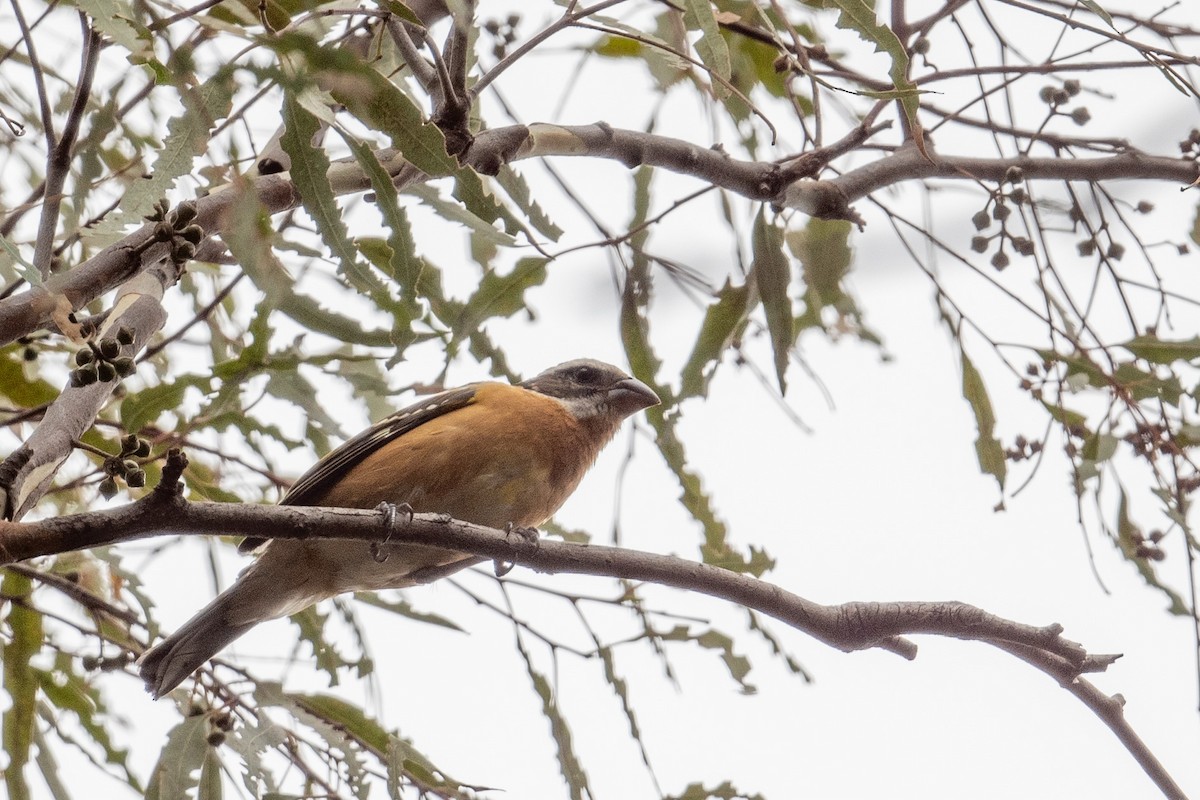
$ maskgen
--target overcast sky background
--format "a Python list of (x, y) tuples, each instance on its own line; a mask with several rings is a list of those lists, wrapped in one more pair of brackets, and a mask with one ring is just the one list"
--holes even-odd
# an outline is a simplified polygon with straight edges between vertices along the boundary
[[(1186, 791), (1200, 797), (1200, 726), (1191, 622), (1166, 616), (1164, 599), (1148, 589), (1093, 525), (1081, 531), (1065, 462), (1053, 447), (1034, 482), (998, 514), (996, 482), (978, 472), (974, 420), (961, 394), (958, 354), (935, 313), (930, 282), (902, 252), (884, 219), (863, 201), (868, 230), (855, 238), (854, 290), (892, 360), (870, 345), (805, 336), (802, 353), (832, 397), (833, 409), (812, 379), (793, 368), (788, 404), (812, 431), (799, 430), (747, 370), (725, 365), (706, 402), (690, 401), (681, 427), (691, 459), (739, 545), (763, 545), (780, 563), (765, 579), (815, 601), (961, 600), (1026, 624), (1058, 623), (1090, 652), (1125, 655), (1094, 682), (1107, 692), (1124, 694), (1129, 721)], [(1065, 691), (1024, 663), (981, 644), (917, 636), (921, 654), (912, 664), (884, 652), (841, 654), (776, 624), (771, 628), (816, 680), (810, 686), (787, 672), (756, 637), (739, 633), (736, 650), (751, 657), (757, 694), (744, 696), (714, 654), (686, 644), (669, 649), (679, 685), (667, 681), (643, 644), (622, 647), (617, 658), (663, 791), (680, 793), (687, 782), (732, 780), (741, 791), (773, 798), (1155, 797), (1153, 786), (1105, 726)], [(431, 628), (365, 608), (378, 675), (374, 682), (347, 680), (336, 691), (363, 703), (460, 780), (495, 785), (510, 799), (565, 797), (545, 719), (513, 648), (513, 628), (445, 583), (409, 592), (412, 603), (463, 623), (466, 633)], [(623, 432), (556, 519), (603, 536), (618, 522), (625, 546), (695, 558), (700, 534), (678, 505), (676, 485), (642, 433)], [(524, 375), (576, 356), (622, 361), (608, 264), (600, 251), (582, 251), (552, 263), (547, 284), (529, 294), (538, 316), (488, 328)], [(576, 65), (566, 37), (549, 48), (558, 58), (531, 57), (496, 84), (529, 121), (594, 122), (643, 130), (655, 101), (642, 69), (603, 61), (584, 67), (560, 111), (561, 91)], [(578, 750), (599, 798), (649, 798), (656, 793), (597, 662), (563, 656), (554, 675)], [(1150, 70), (1106, 77), (1118, 101), (1089, 100), (1097, 126), (1116, 119), (1134, 142), (1167, 154), (1196, 122), (1196, 111)], [(650, 248), (721, 282), (735, 260), (715, 199), (704, 199), (655, 230)], [(211, 595), (204, 544), (196, 542), (145, 570), (167, 630), (181, 623)], [(144, 774), (152, 767), (156, 743), (177, 718), (166, 701), (152, 702), (129, 676), (101, 677), (130, 723)], [(690, 348), (699, 312), (659, 275), (652, 338), (666, 360), (661, 378), (670, 383)], [(629, 218), (629, 174), (617, 163), (555, 162), (617, 231)], [(1042, 417), (1008, 374), (980, 356), (1006, 444), (1018, 433), (1039, 437)], [(1157, 201), (1155, 238), (1181, 240), (1194, 213), (1195, 199), (1172, 186), (1126, 184), (1122, 196)], [(258, 628), (226, 654), (263, 675), (279, 669), (292, 635), (287, 622)], [(707, 146), (722, 138), (694, 99), (676, 91), (659, 117), (658, 131)], [(744, 628), (741, 611), (715, 601), (652, 588), (654, 606), (702, 618), (732, 635)], [(965, 251), (979, 197), (953, 186), (935, 204), (941, 234)], [(1028, 325), (952, 262), (942, 261), (942, 276), (997, 327)], [(565, 606), (514, 589), (522, 615), (560, 622), (575, 645), (587, 647)], [(444, 266), (462, 259), (462, 236), (439, 237), (433, 224), (423, 230), (420, 250)], [(565, 202), (547, 208), (575, 243), (596, 235)], [(655, 211), (695, 188), (696, 182), (662, 175), (655, 183)], [(611, 594), (607, 581), (564, 575), (544, 582), (568, 591)], [(432, 377), (434, 367), (419, 354), (397, 368), (396, 385)], [(520, 6), (530, 31), (553, 7), (484, 3), (483, 19)], [(1183, 587), (1186, 565), (1176, 532), (1162, 572)], [(1178, 339), (1200, 331), (1195, 307), (1175, 306)], [(912, 191), (885, 196), (888, 203), (919, 219), (922, 199)], [(299, 667), (287, 671), (288, 687), (323, 690), (321, 678)], [(780, 153), (800, 149), (800, 138), (782, 113)], [(483, 378), (486, 370), (462, 363), (450, 373), (452, 384)], [(608, 612), (603, 624), (612, 637), (631, 630), (622, 612)], [(467, 575), (462, 584), (495, 598), (491, 578)], [(447, 275), (448, 289), (468, 290), (476, 271)], [(1148, 493), (1136, 494), (1134, 513), (1155, 520)], [(1018, 262), (1005, 277), (1015, 285), (1033, 282)], [(541, 670), (555, 670), (542, 645), (530, 642)], [(1167, 265), (1174, 276), (1197, 266), (1193, 256)], [(223, 552), (226, 580), (245, 562)], [(764, 370), (771, 363), (760, 342), (749, 349)], [(346, 417), (350, 432), (368, 421), (355, 410)], [(973, 146), (939, 138), (942, 153)], [(619, 478), (632, 435), (636, 456)], [(298, 475), (312, 459), (303, 453), (293, 460)], [(542, 186), (539, 170), (522, 170)]]

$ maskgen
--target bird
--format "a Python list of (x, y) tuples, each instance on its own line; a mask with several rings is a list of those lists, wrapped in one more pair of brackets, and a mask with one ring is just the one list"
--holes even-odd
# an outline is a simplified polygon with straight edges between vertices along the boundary
[[(564, 362), (520, 383), (478, 382), (443, 391), (393, 413), (337, 447), (302, 475), (279, 502), (285, 505), (313, 505), (352, 508), (396, 507), (434, 513), (493, 528), (535, 528), (548, 520), (565, 502), (626, 418), (661, 401), (653, 389), (612, 365), (591, 358)], [(427, 583), (483, 560), (470, 554), (407, 543), (376, 544), (345, 540), (250, 539), (243, 540), (238, 549), (260, 553), (233, 584), (171, 635), (147, 651), (137, 663), (147, 689), (156, 699), (173, 690), (205, 662), (260, 622), (296, 613), (320, 601), (347, 592), (403, 588)]]

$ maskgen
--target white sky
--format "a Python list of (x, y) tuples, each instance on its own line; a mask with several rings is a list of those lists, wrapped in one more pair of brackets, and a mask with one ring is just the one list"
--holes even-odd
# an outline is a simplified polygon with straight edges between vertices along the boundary
[[(1164, 603), (1092, 528), (1081, 532), (1064, 462), (1055, 449), (1030, 487), (998, 514), (995, 481), (979, 474), (973, 450), (974, 421), (960, 391), (958, 356), (933, 310), (931, 285), (901, 251), (878, 213), (859, 238), (853, 287), (895, 361), (884, 365), (873, 348), (804, 337), (804, 355), (834, 397), (834, 411), (802, 371), (792, 370), (789, 403), (814, 431), (798, 430), (747, 373), (726, 365), (707, 402), (689, 402), (682, 428), (692, 461), (739, 545), (762, 544), (780, 563), (765, 579), (819, 602), (959, 599), (1026, 624), (1059, 623), (1090, 652), (1126, 654), (1095, 683), (1126, 698), (1128, 719), (1187, 792), (1200, 796), (1200, 728), (1191, 624), (1164, 614)], [(817, 680), (811, 686), (788, 674), (752, 635), (737, 635), (737, 651), (752, 657), (757, 695), (743, 697), (714, 654), (685, 644), (670, 650), (680, 685), (673, 686), (640, 644), (618, 650), (644, 736), (664, 792), (681, 792), (687, 782), (732, 780), (741, 791), (773, 798), (1155, 797), (1154, 787), (1107, 729), (1066, 692), (1025, 664), (980, 644), (920, 636), (921, 655), (912, 664), (885, 653), (840, 654), (777, 624), (772, 629)], [(416, 625), (367, 608), (379, 691), (348, 678), (338, 690), (368, 706), (460, 780), (497, 785), (510, 798), (564, 797), (546, 724), (512, 646), (513, 630), (445, 584), (409, 592), (414, 604), (463, 622), (469, 635)], [(548, 285), (530, 294), (539, 319), (493, 326), (516, 368), (527, 373), (582, 354), (621, 362), (607, 265), (600, 253), (585, 252), (554, 263)], [(644, 798), (655, 793), (597, 663), (564, 656), (555, 675), (578, 749), (598, 798)], [(627, 546), (695, 558), (699, 534), (676, 503), (677, 488), (646, 440), (637, 442), (638, 457), (625, 476), (620, 525)], [(640, 73), (591, 63), (559, 121), (642, 128), (647, 120)], [(700, 201), (697, 212), (663, 225), (651, 248), (719, 280), (734, 260), (714, 202)], [(1157, 106), (1150, 71), (1142, 71), (1130, 86), (1108, 85), (1121, 102), (1090, 101), (1094, 118), (1122, 118), (1164, 153), (1188, 128), (1186, 100)], [(557, 519), (602, 535), (611, 528), (618, 469), (629, 439), (623, 433)], [(177, 626), (209, 597), (205, 562), (196, 557), (148, 570), (166, 628)], [(144, 775), (156, 756), (154, 743), (176, 718), (165, 702), (153, 704), (128, 677), (102, 679), (134, 727)], [(565, 80), (574, 62), (533, 59), (498, 85), (522, 104), (526, 121), (548, 120), (560, 98), (546, 83)], [(615, 225), (628, 220), (627, 177), (619, 165), (558, 162)], [(689, 348), (696, 313), (660, 279), (653, 340), (667, 358), (666, 380)], [(981, 357), (1005, 441), (1040, 432), (1040, 418), (1011, 378)], [(290, 628), (280, 621), (256, 630), (230, 651), (251, 668), (269, 674), (286, 650)], [(654, 606), (711, 620), (723, 632), (739, 634), (743, 616), (722, 603), (653, 589)], [(717, 138), (691, 99), (673, 95), (659, 130), (707, 145)], [(1196, 201), (1160, 185), (1154, 191), (1164, 238), (1181, 239)], [(965, 249), (972, 206), (955, 190), (941, 207), (944, 235)], [(570, 619), (540, 597), (517, 593), (522, 613), (538, 619)], [(549, 209), (575, 242), (594, 235), (566, 205)], [(605, 581), (566, 576), (546, 581), (566, 591), (610, 593)], [(659, 210), (695, 184), (663, 178), (655, 183)], [(1182, 550), (1171, 540), (1163, 570), (1181, 587), (1185, 568)], [(947, 261), (945, 280), (988, 306), (988, 298)], [(421, 249), (445, 265), (456, 259), (457, 237), (440, 248), (426, 235)], [(1176, 307), (1179, 339), (1200, 330), (1195, 309)], [(287, 685), (320, 691), (322, 680), (297, 667)], [(630, 630), (620, 612), (603, 616), (610, 635)], [(1084, 536), (1089, 537), (1107, 594), (1092, 576)], [(919, 217), (915, 193), (888, 201)], [(1135, 494), (1133, 511), (1153, 520), (1151, 500)], [(495, 596), (488, 578), (466, 577), (466, 584)], [(531, 643), (542, 670), (553, 670), (544, 647)], [(781, 152), (799, 146), (799, 135), (785, 129)], [(456, 383), (484, 376), (465, 367), (450, 376)], [(404, 380), (426, 377), (417, 366), (401, 365)], [(585, 647), (577, 628), (568, 628), (570, 641)], [(1006, 277), (1028, 283), (1017, 264)]]

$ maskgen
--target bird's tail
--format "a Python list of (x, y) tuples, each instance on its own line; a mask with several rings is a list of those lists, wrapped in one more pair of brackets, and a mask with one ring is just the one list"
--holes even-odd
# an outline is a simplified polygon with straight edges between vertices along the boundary
[(181, 628), (145, 653), (139, 661), (140, 674), (148, 690), (156, 699), (171, 691), (201, 665), (255, 625), (260, 620), (231, 622), (232, 613), (242, 602), (242, 584), (236, 584), (227, 591), (219, 595)]

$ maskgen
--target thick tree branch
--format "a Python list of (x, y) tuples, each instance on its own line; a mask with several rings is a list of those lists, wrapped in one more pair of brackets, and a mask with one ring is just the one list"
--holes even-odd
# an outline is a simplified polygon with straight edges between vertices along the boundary
[(1109, 726), (1168, 798), (1183, 798), (1182, 792), (1125, 721), (1118, 702), (1079, 678), (1083, 672), (1104, 670), (1117, 656), (1091, 656), (1077, 643), (1062, 639), (1060, 625), (1034, 627), (1001, 618), (959, 602), (854, 602), (831, 606), (815, 603), (767, 582), (745, 575), (675, 557), (612, 547), (532, 539), (432, 514), (389, 514), (378, 511), (244, 504), (196, 503), (185, 501), (179, 480), (187, 459), (178, 451), (170, 451), (160, 486), (141, 499), (123, 507), (26, 523), (0, 522), (0, 564), (165, 534), (248, 535), (295, 539), (323, 538), (377, 542), (407, 542), (473, 553), (483, 558), (518, 564), (540, 572), (584, 574), (665, 585), (726, 600), (768, 615), (844, 652), (878, 647), (913, 659), (917, 648), (902, 636), (923, 633), (985, 642), (1018, 657), (1051, 676), (1083, 701)]
[[(603, 123), (583, 126), (561, 126), (537, 123), (493, 129), (479, 133), (466, 157), (467, 164), (480, 172), (492, 174), (503, 164), (533, 158), (573, 156), (616, 160), (628, 167), (655, 166), (691, 176), (752, 199), (767, 201), (817, 216), (856, 220), (849, 204), (877, 190), (908, 180), (934, 178), (1000, 181), (1011, 166), (1022, 167), (1026, 178), (1093, 182), (1123, 179), (1148, 179), (1190, 184), (1200, 175), (1200, 167), (1193, 160), (1144, 155), (1131, 150), (1111, 156), (1085, 159), (1026, 158), (981, 158), (937, 156), (930, 162), (912, 148), (904, 148), (832, 180), (806, 181), (834, 159), (858, 147), (879, 128), (857, 128), (840, 141), (783, 163), (746, 161), (729, 157), (719, 146), (708, 148), (670, 137), (613, 128)], [(52, 324), (53, 314), (67, 305), (74, 311), (119, 284), (161, 255), (160, 248), (152, 248), (138, 260), (135, 249), (153, 235), (149, 224), (62, 275), (52, 276), (46, 284), (0, 301), (0, 346)], [(268, 212), (277, 213), (295, 208), (300, 201), (285, 173), (258, 178), (251, 184)], [(197, 200), (197, 223), (210, 235), (222, 230), (225, 214), (238, 193), (227, 187)], [(369, 182), (354, 163), (349, 160), (335, 163), (329, 173), (335, 192), (342, 195), (370, 189)], [(410, 167), (396, 151), (380, 152), (381, 162), (402, 186), (428, 178)]]

